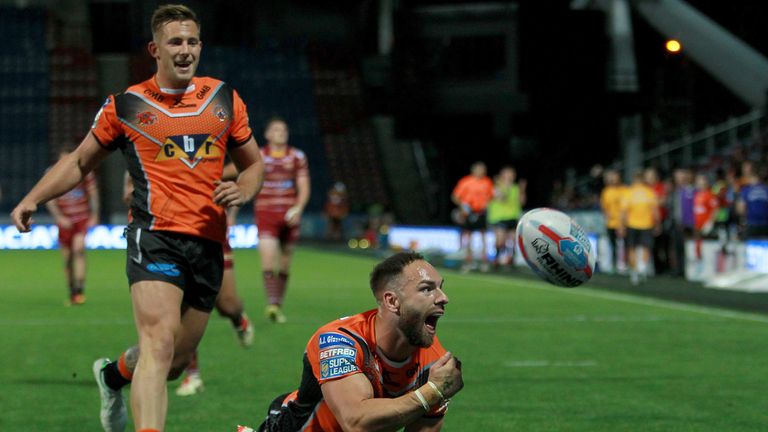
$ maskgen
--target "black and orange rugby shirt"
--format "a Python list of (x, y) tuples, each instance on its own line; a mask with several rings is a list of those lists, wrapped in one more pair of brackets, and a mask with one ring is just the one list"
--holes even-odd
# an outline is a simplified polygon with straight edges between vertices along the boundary
[(91, 131), (102, 147), (109, 150), (120, 149), (123, 153), (135, 188), (131, 206), (132, 224), (140, 228), (181, 233), (221, 242), (225, 241), (227, 229), (225, 209), (213, 202), (214, 182), (221, 179), (226, 151), (247, 143), (252, 135), (245, 105), (235, 90), (222, 81), (206, 77), (195, 77), (185, 90), (160, 89), (154, 77), (144, 82), (130, 87), (123, 93), (109, 96), (96, 116)]

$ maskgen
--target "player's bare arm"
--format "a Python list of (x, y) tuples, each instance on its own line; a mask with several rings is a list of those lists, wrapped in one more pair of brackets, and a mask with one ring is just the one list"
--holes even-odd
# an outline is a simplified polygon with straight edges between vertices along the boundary
[(239, 174), (236, 181), (221, 181), (217, 183), (217, 187), (213, 193), (213, 198), (215, 203), (224, 207), (238, 207), (251, 200), (260, 190), (263, 184), (264, 172), (264, 164), (257, 143), (252, 136), (246, 143), (230, 151), (230, 155)]
[(123, 203), (128, 206), (130, 206), (133, 199), (133, 180), (127, 170), (123, 176)]
[(286, 216), (288, 217), (288, 223), (290, 226), (294, 226), (300, 223), (301, 217), (310, 197), (310, 180), (308, 175), (303, 175), (296, 178), (297, 195), (297, 203), (286, 212)]
[(324, 383), (321, 387), (324, 399), (345, 431), (395, 431), (407, 426), (420, 424), (425, 413), (442, 404), (463, 388), (463, 382), (457, 360), (447, 351), (430, 369), (429, 382), (418, 389), (397, 398), (375, 398), (370, 382), (363, 374), (357, 374), (341, 379)]
[(12, 222), (20, 232), (29, 232), (33, 223), (32, 216), (40, 204), (47, 202), (69, 191), (82, 182), (86, 175), (94, 169), (106, 157), (111, 153), (101, 146), (92, 134), (88, 134), (79, 146), (71, 153), (60, 160), (51, 168), (22, 200), (11, 213)]
[(230, 162), (225, 165), (223, 169), (222, 180), (231, 180), (236, 179), (239, 173), (238, 172), (237, 168), (233, 162)]
[(100, 205), (99, 189), (95, 181), (88, 185), (87, 191), (89, 198), (90, 212), (90, 216), (88, 222), (88, 226), (93, 226), (99, 223)]

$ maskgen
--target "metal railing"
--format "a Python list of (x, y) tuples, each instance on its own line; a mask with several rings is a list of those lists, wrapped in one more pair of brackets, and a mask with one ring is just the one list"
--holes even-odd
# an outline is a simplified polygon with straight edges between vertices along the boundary
[(696, 133), (686, 134), (674, 141), (663, 143), (655, 148), (644, 152), (641, 160), (644, 166), (656, 166), (667, 171), (681, 166), (688, 167), (704, 162), (703, 158), (707, 158), (733, 150), (742, 144), (751, 144), (753, 140), (758, 139), (768, 124), (768, 119), (761, 110), (756, 110), (740, 117), (734, 117), (722, 123), (708, 127)]

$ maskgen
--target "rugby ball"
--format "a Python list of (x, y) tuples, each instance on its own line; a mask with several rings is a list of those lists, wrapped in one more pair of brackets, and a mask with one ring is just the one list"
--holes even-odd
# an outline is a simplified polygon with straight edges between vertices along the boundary
[(516, 232), (516, 242), (525, 260), (531, 269), (544, 280), (561, 287), (575, 287), (582, 284), (590, 279), (596, 266), (596, 254), (584, 230), (570, 217), (564, 213), (550, 208), (537, 208), (524, 214), (520, 220)]

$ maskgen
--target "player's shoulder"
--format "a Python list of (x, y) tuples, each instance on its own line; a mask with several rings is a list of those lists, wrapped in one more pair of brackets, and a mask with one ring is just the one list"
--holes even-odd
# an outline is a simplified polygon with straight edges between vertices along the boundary
[(232, 87), (226, 82), (222, 80), (213, 77), (205, 76), (195, 77), (193, 82), (195, 83), (196, 90), (199, 92), (206, 88), (210, 90), (218, 88), (227, 89), (231, 91)]
[(290, 145), (289, 149), (294, 158), (299, 159), (306, 159), (306, 154), (300, 149), (296, 147)]
[(376, 312), (376, 309), (350, 316), (342, 317), (326, 324), (322, 326), (318, 329), (310, 340), (310, 344), (314, 343), (318, 344), (320, 349), (331, 346), (338, 345), (342, 345), (353, 346), (363, 344), (367, 344), (372, 332), (372, 319)]
[(206, 76), (196, 77), (195, 76), (194, 81), (196, 84), (198, 94), (211, 92), (211, 90), (218, 89), (218, 91), (223, 91), (231, 95), (237, 95), (237, 91), (227, 82), (217, 78)]
[(154, 78), (153, 77), (138, 83), (131, 85), (126, 89), (122, 92), (116, 93), (112, 96), (115, 98), (122, 97), (129, 94), (144, 95), (152, 96), (151, 93), (154, 92), (159, 94), (159, 90), (154, 82)]

